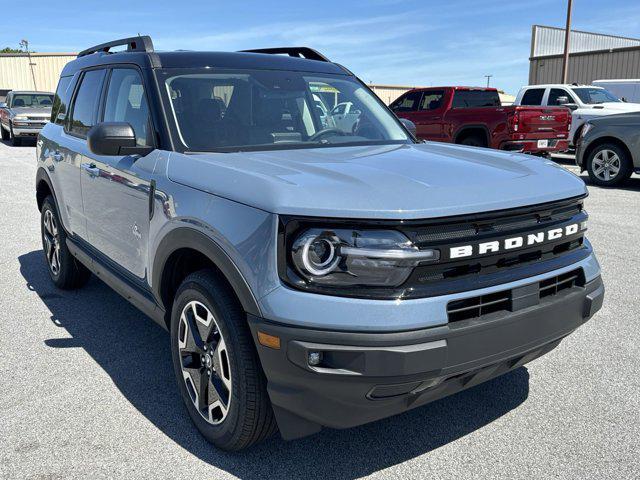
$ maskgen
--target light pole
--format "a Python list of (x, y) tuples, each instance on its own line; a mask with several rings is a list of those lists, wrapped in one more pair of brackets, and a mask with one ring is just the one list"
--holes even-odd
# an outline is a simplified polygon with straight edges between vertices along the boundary
[(572, 7), (572, 0), (568, 0), (566, 24), (564, 46), (563, 66), (562, 73), (562, 79), (561, 83), (565, 84), (568, 83), (568, 66), (569, 60), (570, 38), (571, 23)]
[(24, 39), (23, 39), (19, 42), (20, 47), (24, 48), (28, 56), (29, 67), (30, 67), (33, 82), (34, 88), (34, 90), (37, 90), (36, 80), (33, 66), (34, 67), (35, 63), (33, 63), (31, 59), (28, 40)]
[(494, 75), (485, 75), (483, 76), (487, 78), (487, 88), (489, 87), (490, 83), (490, 78)]

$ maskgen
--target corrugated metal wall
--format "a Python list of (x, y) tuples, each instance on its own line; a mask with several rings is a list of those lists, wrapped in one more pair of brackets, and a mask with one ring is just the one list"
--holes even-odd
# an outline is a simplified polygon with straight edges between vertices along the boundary
[[(571, 30), (570, 39), (570, 53), (586, 52), (640, 46), (640, 39), (636, 39)], [(559, 55), (564, 53), (564, 43), (565, 29), (537, 25), (532, 26), (532, 42), (531, 57), (537, 57), (551, 55)]]
[(0, 89), (25, 90), (54, 91), (57, 85), (60, 73), (66, 63), (76, 58), (76, 54), (60, 53), (31, 53), (31, 66), (27, 54), (0, 54)]
[[(592, 81), (600, 79), (627, 79), (640, 77), (640, 47), (617, 50), (571, 55), (569, 59), (568, 79), (569, 83), (577, 82), (583, 84), (591, 84)], [(530, 63), (529, 84), (560, 83), (562, 78), (562, 56), (555, 56), (546, 58), (532, 59)]]

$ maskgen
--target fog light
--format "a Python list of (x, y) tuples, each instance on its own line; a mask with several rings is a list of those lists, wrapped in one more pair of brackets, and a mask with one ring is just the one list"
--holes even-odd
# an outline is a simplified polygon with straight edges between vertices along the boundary
[(308, 361), (309, 365), (314, 366), (316, 366), (320, 364), (322, 360), (322, 353), (320, 352), (310, 352), (308, 355)]

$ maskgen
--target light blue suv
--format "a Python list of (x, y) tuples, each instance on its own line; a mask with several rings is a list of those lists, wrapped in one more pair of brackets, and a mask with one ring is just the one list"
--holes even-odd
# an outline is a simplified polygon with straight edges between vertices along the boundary
[[(550, 162), (534, 157), (463, 146), (417, 142), (406, 128), (361, 81), (343, 67), (304, 47), (231, 53), (155, 52), (149, 37), (136, 37), (91, 47), (63, 69), (50, 118), (38, 139), (37, 201), (42, 215), (42, 241), (52, 281), (60, 288), (81, 287), (92, 272), (171, 333), (172, 355), (179, 388), (192, 420), (206, 438), (221, 448), (237, 451), (279, 430), (286, 440), (316, 433), (323, 427), (346, 428), (400, 413), (513, 370), (554, 348), (601, 307), (604, 293), (599, 265), (585, 236), (587, 217), (582, 204), (587, 192), (581, 180)], [(347, 102), (355, 119), (346, 126), (329, 112)]]

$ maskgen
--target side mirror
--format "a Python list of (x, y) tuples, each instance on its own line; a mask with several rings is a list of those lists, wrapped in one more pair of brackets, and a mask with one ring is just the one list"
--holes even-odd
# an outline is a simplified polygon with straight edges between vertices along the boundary
[(154, 150), (150, 147), (140, 147), (136, 145), (136, 138), (134, 130), (129, 123), (123, 122), (103, 122), (92, 127), (87, 134), (87, 143), (91, 152), (97, 155), (114, 156), (137, 155), (145, 155)]
[(5, 102), (0, 102), (0, 108), (6, 108), (7, 106)]
[(405, 118), (399, 118), (400, 121), (404, 126), (413, 136), (417, 138), (417, 129), (415, 124), (411, 121)]
[(579, 107), (577, 104), (573, 103), (568, 103), (561, 105), (568, 108), (572, 111), (574, 111), (578, 109)]
[(625, 98), (627, 97), (622, 96), (620, 100), (625, 103), (626, 103), (629, 101)]

